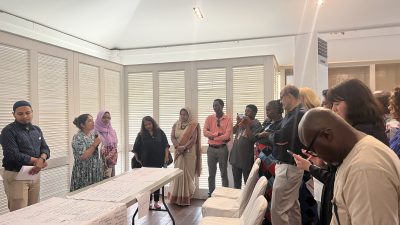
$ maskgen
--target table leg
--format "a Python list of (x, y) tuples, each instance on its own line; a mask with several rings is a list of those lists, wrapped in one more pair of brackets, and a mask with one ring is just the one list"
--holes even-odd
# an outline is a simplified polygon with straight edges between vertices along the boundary
[(173, 225), (175, 225), (175, 221), (166, 203), (165, 202), (165, 196), (164, 198), (165, 194), (165, 190), (163, 185), (162, 190), (162, 192), (161, 197), (163, 204), (171, 219), (173, 223)]
[(138, 208), (137, 208), (132, 218), (132, 225), (136, 224), (134, 222), (135, 216), (136, 216), (138, 212)]

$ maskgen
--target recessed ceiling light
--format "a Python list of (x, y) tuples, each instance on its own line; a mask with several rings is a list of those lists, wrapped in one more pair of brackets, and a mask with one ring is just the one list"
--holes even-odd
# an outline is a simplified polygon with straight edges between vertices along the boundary
[(320, 6), (324, 3), (325, 0), (315, 0), (317, 1), (317, 5)]
[(203, 19), (204, 18), (203, 14), (201, 12), (199, 7), (195, 7), (193, 8), (195, 15), (198, 17), (196, 18)]

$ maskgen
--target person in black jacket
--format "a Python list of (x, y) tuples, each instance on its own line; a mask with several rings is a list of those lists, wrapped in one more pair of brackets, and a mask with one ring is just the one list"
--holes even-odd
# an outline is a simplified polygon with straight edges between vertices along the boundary
[[(138, 160), (142, 165), (144, 167), (151, 167), (162, 168), (165, 163), (169, 160), (169, 146), (168, 140), (164, 132), (158, 126), (156, 122), (153, 118), (149, 116), (145, 116), (142, 120), (141, 130), (138, 134), (133, 147), (133, 151)], [(161, 207), (158, 203), (159, 200), (160, 190), (154, 192), (154, 209), (160, 209)], [(152, 199), (152, 197), (149, 198)]]
[(275, 171), (275, 178), (272, 196), (272, 205), (271, 210), (272, 224), (276, 225), (291, 224), (301, 224), (300, 206), (298, 198), (299, 198), (299, 190), (304, 172), (304, 171), (296, 169), (294, 158), (286, 151), (289, 150), (297, 154), (302, 154), (300, 150), (304, 147), (300, 140), (298, 134), (298, 125), (305, 111), (301, 103), (299, 90), (296, 86), (288, 85), (281, 90), (281, 102), (287, 113), (283, 119), (281, 128), (276, 131), (266, 131), (259, 134), (260, 137), (267, 137), (274, 146), (272, 154), (277, 159), (277, 163)]
[[(327, 100), (333, 103), (332, 110), (344, 119), (351, 125), (358, 130), (374, 137), (388, 146), (388, 140), (385, 131), (384, 120), (380, 113), (380, 108), (370, 89), (363, 83), (359, 80), (353, 79), (345, 81), (330, 89), (327, 94)], [(330, 224), (332, 213), (332, 206), (331, 202), (333, 195), (333, 189), (336, 169), (338, 165), (327, 165), (318, 158), (311, 155), (313, 151), (312, 146), (319, 134), (317, 133), (310, 145), (302, 152), (308, 157), (308, 161), (299, 156), (294, 155), (298, 168), (300, 168), (310, 172), (312, 176), (322, 182), (324, 186), (322, 194), (319, 225), (325, 225)], [(315, 164), (314, 166), (311, 162)]]

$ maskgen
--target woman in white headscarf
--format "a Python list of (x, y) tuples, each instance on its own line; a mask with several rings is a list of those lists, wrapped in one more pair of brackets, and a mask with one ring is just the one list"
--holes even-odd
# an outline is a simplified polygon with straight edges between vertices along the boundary
[(190, 205), (190, 200), (193, 195), (196, 188), (195, 181), (195, 176), (200, 176), (201, 172), (201, 155), (200, 140), (201, 138), (200, 127), (197, 121), (194, 121), (188, 108), (182, 108), (180, 111), (180, 116), (178, 121), (173, 125), (171, 135), (171, 140), (175, 148), (175, 168), (179, 168), (183, 171), (183, 175), (178, 178), (172, 183), (171, 190), (168, 195), (170, 202), (181, 206)]

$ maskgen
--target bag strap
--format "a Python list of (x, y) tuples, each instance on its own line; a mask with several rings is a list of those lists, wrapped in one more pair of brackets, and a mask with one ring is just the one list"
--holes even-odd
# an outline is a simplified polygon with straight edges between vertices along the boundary
[(339, 218), (338, 213), (337, 205), (334, 203), (333, 202), (333, 207), (335, 216), (338, 223), (338, 225), (341, 225), (340, 222)]

